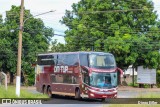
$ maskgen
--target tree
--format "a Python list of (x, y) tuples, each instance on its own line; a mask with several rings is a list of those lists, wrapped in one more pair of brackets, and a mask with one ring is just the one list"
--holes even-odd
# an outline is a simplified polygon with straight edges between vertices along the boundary
[(66, 52), (67, 50), (67, 46), (65, 44), (57, 43), (57, 39), (52, 42), (51, 52)]
[[(22, 60), (22, 70), (23, 74), (27, 75), (29, 84), (33, 84), (34, 80), (34, 68), (32, 68), (32, 63), (36, 61), (36, 57), (37, 53), (41, 52), (45, 52), (48, 51), (49, 43), (53, 34), (53, 29), (44, 26), (43, 20), (35, 18), (32, 17), (26, 21), (24, 25), (23, 37)], [(0, 50), (2, 56), (0, 57), (1, 65), (2, 63), (1, 67), (3, 70), (4, 71), (8, 71), (14, 73), (16, 73), (17, 58), (18, 42), (18, 33), (19, 19), (20, 7), (14, 6), (12, 6), (10, 10), (6, 12), (6, 16), (5, 21), (2, 26), (0, 32), (0, 41), (4, 40), (3, 41), (3, 42), (0, 42), (0, 46), (1, 44), (4, 46), (1, 46)], [(25, 10), (24, 15), (24, 20), (28, 17), (32, 16), (32, 15), (29, 10)], [(13, 30), (14, 28), (14, 32), (10, 32), (12, 28)]]
[(62, 23), (66, 25), (69, 29), (65, 31), (66, 35), (66, 44), (70, 47), (70, 51), (90, 50), (111, 52), (115, 55), (118, 66), (122, 68), (127, 67), (131, 64), (135, 66), (139, 65), (143, 65), (155, 68), (157, 67), (157, 61), (158, 49), (160, 48), (159, 39), (160, 41), (160, 36), (159, 32), (160, 28), (158, 25), (159, 21), (156, 21), (157, 15), (155, 11), (154, 12), (153, 2), (148, 0), (129, 0), (131, 1), (121, 0), (81, 0), (81, 1), (72, 5), (72, 11), (66, 10), (65, 15), (61, 21)]

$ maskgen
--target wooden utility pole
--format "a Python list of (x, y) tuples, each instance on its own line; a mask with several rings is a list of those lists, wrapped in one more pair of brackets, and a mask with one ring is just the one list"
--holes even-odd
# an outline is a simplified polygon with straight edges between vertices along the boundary
[(20, 88), (21, 74), (21, 62), (22, 48), (22, 39), (23, 27), (23, 23), (24, 9), (24, 0), (21, 0), (21, 4), (20, 19), (19, 33), (19, 37), (18, 50), (18, 54), (17, 65), (17, 69), (16, 84), (16, 94), (19, 98), (20, 94)]

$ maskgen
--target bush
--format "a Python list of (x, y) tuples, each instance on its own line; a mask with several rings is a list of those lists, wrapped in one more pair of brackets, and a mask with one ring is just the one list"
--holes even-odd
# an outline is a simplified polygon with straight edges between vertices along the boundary
[(34, 70), (31, 69), (30, 71), (32, 72), (26, 72), (22, 75), (24, 75), (24, 82), (22, 84), (26, 86), (33, 86), (35, 83), (34, 84), (35, 80), (35, 74)]
[(34, 85), (35, 79), (35, 74), (36, 73), (32, 72), (28, 75), (28, 84), (26, 85), (33, 86)]

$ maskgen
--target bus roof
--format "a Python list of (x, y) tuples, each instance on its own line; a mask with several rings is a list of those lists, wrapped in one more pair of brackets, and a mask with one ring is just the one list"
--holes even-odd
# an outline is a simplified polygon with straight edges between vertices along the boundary
[(101, 52), (95, 52), (91, 51), (89, 52), (83, 51), (80, 51), (76, 52), (66, 52), (52, 53), (44, 53), (38, 54), (38, 56), (49, 55), (62, 54), (106, 54), (113, 55), (111, 53)]

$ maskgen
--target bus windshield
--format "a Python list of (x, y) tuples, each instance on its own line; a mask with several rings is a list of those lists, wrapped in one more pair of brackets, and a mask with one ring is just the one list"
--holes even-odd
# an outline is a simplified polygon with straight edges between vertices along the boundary
[(102, 54), (90, 54), (89, 57), (89, 61), (90, 67), (95, 68), (101, 69), (110, 68), (115, 68), (116, 66), (115, 60), (113, 55), (104, 54), (100, 55)]
[(90, 86), (92, 86), (98, 88), (107, 88), (108, 89), (117, 87), (117, 78), (118, 80), (117, 76), (117, 72), (111, 73), (104, 73), (92, 72), (90, 78)]

